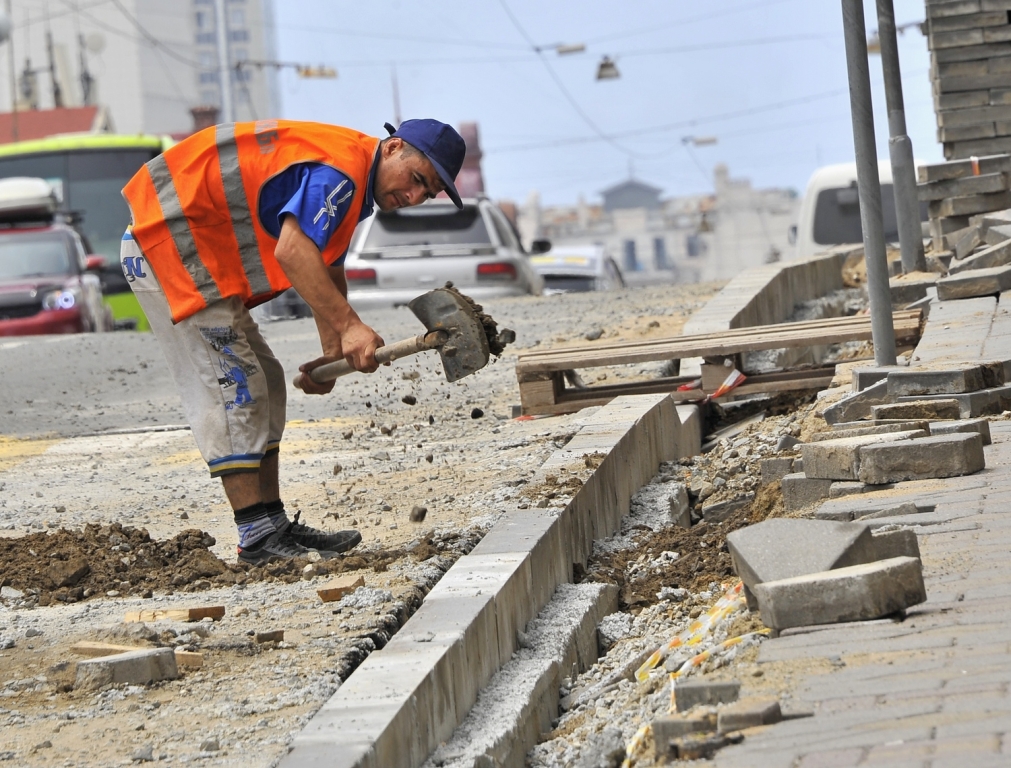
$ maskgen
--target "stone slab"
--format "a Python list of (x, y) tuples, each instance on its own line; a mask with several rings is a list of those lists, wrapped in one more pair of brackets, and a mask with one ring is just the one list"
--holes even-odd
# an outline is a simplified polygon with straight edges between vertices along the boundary
[(949, 274), (959, 274), (967, 271), (1002, 267), (1011, 264), (1011, 240), (1004, 241), (981, 250), (959, 261), (953, 261), (949, 267)]
[(849, 422), (867, 418), (871, 416), (873, 406), (890, 403), (891, 399), (888, 391), (887, 378), (859, 392), (846, 396), (824, 410), (823, 417), (827, 423), (831, 425), (842, 422)]
[(778, 723), (782, 720), (782, 712), (778, 699), (771, 697), (748, 697), (720, 710), (718, 715), (717, 728), (720, 733), (727, 733), (743, 729)]
[(790, 627), (874, 619), (896, 613), (927, 600), (920, 559), (908, 557), (898, 557), (890, 559), (758, 584), (754, 591), (759, 603), (762, 621), (772, 629), (779, 630)]
[(926, 272), (913, 272), (893, 277), (889, 280), (889, 287), (892, 304), (906, 305), (925, 298), (929, 289), (934, 288), (940, 276), (936, 273)]
[(669, 499), (671, 520), (676, 525), (683, 528), (689, 528), (691, 524), (690, 502), (686, 487), (681, 483), (677, 483), (672, 486), (672, 490)]
[(898, 418), (914, 420), (933, 419), (957, 419), (961, 417), (961, 408), (958, 400), (947, 396), (941, 396), (936, 399), (912, 399), (899, 403), (890, 403), (873, 406), (871, 410), (874, 418)]
[(875, 444), (909, 440), (920, 437), (925, 437), (928, 433), (923, 430), (910, 430), (886, 434), (873, 434), (854, 437), (832, 439), (801, 445), (801, 452), (804, 463), (805, 476), (810, 479), (857, 480), (859, 476), (860, 453), (863, 447)]
[(755, 493), (748, 493), (743, 496), (729, 500), (708, 504), (703, 504), (702, 509), (702, 517), (708, 523), (719, 523), (724, 521), (735, 512), (750, 505), (754, 501)]
[[(829, 497), (833, 480), (807, 478), (803, 472), (796, 472), (782, 477), (781, 486), (786, 511), (798, 511)], [(793, 467), (797, 468), (796, 460)]]
[[(998, 414), (1011, 407), (1011, 386), (1002, 386), (968, 393), (944, 395), (924, 395), (918, 396), (917, 401), (939, 400), (954, 400), (959, 405), (958, 416), (948, 418), (964, 419), (977, 418), (981, 416)], [(908, 398), (899, 398), (900, 404), (908, 401)]]
[(974, 269), (942, 278), (936, 282), (939, 300), (945, 301), (997, 295), (1011, 287), (1011, 266), (998, 266), (985, 269)]
[(670, 742), (675, 739), (695, 733), (714, 732), (717, 728), (717, 716), (715, 712), (706, 712), (687, 717), (679, 715), (667, 715), (654, 719), (651, 726), (656, 755), (666, 755), (670, 748)]
[(939, 301), (932, 304), (930, 313), (920, 339), (911, 357), (910, 365), (933, 366), (944, 362), (961, 363), (983, 359), (983, 347), (991, 328), (997, 306), (996, 299), (991, 296), (960, 301)]
[(830, 430), (813, 434), (808, 438), (808, 442), (815, 442), (870, 435), (888, 434), (912, 430), (920, 430), (929, 431), (929, 422), (922, 420), (915, 420), (911, 421), (897, 421), (893, 423), (870, 426), (853, 427), (845, 429), (838, 429), (834, 427)]
[(735, 571), (750, 591), (763, 582), (785, 579), (805, 574), (831, 570), (877, 559), (878, 551), (869, 530), (858, 524), (805, 519), (773, 518), (727, 534), (727, 542)]
[(901, 482), (901, 481), (951, 477), (972, 474), (985, 468), (982, 435), (974, 432), (923, 438), (916, 440), (865, 446), (860, 453), (860, 480), (870, 484)]
[(738, 680), (722, 681), (692, 680), (678, 681), (674, 688), (675, 704), (678, 712), (684, 712), (698, 705), (711, 706), (735, 702), (739, 697), (741, 685)]
[(962, 420), (934, 422), (930, 425), (930, 432), (931, 436), (975, 432), (981, 435), (984, 447), (992, 443), (989, 421), (986, 417)]
[(898, 369), (900, 366), (883, 366), (877, 367), (854, 368), (851, 373), (851, 384), (853, 392), (860, 392), (886, 378), (890, 371)]
[(905, 502), (877, 509), (870, 509), (846, 505), (838, 506), (830, 506), (824, 505), (815, 512), (814, 519), (831, 520), (842, 522), (900, 515), (911, 515), (918, 514), (922, 511), (911, 502)]
[(175, 654), (172, 648), (152, 648), (84, 660), (77, 662), (74, 689), (83, 691), (96, 690), (108, 685), (127, 683), (133, 685), (142, 685), (162, 680), (176, 679), (179, 675)]
[(764, 484), (780, 481), (785, 476), (793, 472), (794, 459), (790, 457), (773, 457), (775, 458), (763, 459), (760, 463), (761, 482)]
[(889, 392), (893, 399), (911, 396), (948, 394), (971, 392), (985, 388), (988, 385), (981, 366), (976, 365), (940, 370), (909, 369), (892, 371), (887, 378)]

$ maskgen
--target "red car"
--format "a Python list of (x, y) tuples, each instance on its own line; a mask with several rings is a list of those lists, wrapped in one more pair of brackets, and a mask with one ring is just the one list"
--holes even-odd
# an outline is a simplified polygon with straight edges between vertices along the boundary
[[(103, 302), (98, 270), (106, 263), (102, 257), (90, 255), (80, 234), (56, 214), (37, 209), (17, 210), (9, 198), (5, 201), (0, 189), (0, 336), (89, 332), (112, 330), (111, 313)], [(3, 181), (36, 182), (42, 180), (12, 179)]]

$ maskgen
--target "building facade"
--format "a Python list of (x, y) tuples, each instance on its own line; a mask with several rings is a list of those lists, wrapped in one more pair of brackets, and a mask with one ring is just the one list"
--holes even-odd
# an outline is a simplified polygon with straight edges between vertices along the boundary
[(11, 110), (10, 51), (1, 50), (13, 46), (18, 111), (58, 107), (105, 106), (113, 129), (122, 133), (185, 134), (193, 130), (192, 108), (203, 106), (221, 106), (216, 2), (224, 3), (226, 55), (236, 120), (276, 117), (279, 111), (276, 70), (255, 63), (275, 60), (273, 0), (120, 0), (108, 3), (55, 3), (44, 0), (12, 0), (12, 36), (0, 49), (0, 112)]
[(747, 179), (732, 179), (725, 164), (714, 168), (714, 194), (663, 198), (661, 189), (632, 178), (601, 191), (602, 204), (587, 204), (581, 197), (575, 206), (542, 207), (535, 192), (520, 209), (518, 225), (525, 242), (546, 237), (554, 246), (601, 244), (619, 266), (628, 284), (728, 280), (746, 268), (779, 259), (789, 248), (789, 226), (796, 221), (798, 198), (793, 190), (775, 189), (755, 190)]

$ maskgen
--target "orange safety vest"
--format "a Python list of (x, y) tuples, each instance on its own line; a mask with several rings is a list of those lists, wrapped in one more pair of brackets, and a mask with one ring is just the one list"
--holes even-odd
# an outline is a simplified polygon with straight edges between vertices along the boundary
[(258, 216), (260, 192), (267, 181), (296, 163), (317, 162), (332, 166), (351, 180), (331, 193), (324, 208), (343, 202), (347, 195), (352, 195), (350, 207), (323, 251), (323, 260), (329, 266), (346, 252), (358, 221), (379, 139), (348, 129), (324, 124), (277, 120), (216, 125), (198, 132), (147, 163), (128, 183), (122, 192), (132, 213), (132, 232), (166, 295), (174, 323), (190, 316), (221, 298), (239, 296), (248, 308), (268, 300), (292, 286), (273, 254), (278, 240), (265, 230)]

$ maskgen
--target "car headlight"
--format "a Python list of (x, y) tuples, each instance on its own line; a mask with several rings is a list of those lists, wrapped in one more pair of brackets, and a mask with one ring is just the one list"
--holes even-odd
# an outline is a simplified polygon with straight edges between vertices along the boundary
[(47, 310), (66, 310), (71, 309), (77, 305), (81, 300), (81, 293), (80, 289), (75, 287), (50, 291), (43, 296), (42, 303), (43, 308)]

